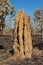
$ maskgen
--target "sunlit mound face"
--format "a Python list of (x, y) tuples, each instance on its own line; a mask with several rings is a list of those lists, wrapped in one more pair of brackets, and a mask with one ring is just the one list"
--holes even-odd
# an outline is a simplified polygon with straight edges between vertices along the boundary
[(18, 54), (21, 58), (25, 58), (23, 57), (27, 58), (31, 58), (32, 50), (32, 43), (31, 34), (29, 22), (28, 17), (24, 12), (25, 11), (19, 11), (16, 17), (16, 22), (14, 23), (16, 23), (15, 27), (14, 36), (14, 46), (13, 46), (15, 54)]

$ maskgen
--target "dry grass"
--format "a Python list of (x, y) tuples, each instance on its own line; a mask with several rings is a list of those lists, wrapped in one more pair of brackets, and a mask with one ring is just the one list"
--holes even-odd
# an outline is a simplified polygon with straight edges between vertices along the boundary
[(36, 47), (33, 49), (32, 56), (33, 57), (38, 57), (36, 58), (43, 56), (43, 51), (42, 50), (38, 50), (40, 49)]

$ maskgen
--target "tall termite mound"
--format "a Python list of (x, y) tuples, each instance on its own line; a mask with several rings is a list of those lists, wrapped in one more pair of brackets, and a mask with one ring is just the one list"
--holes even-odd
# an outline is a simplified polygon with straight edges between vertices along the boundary
[(31, 58), (32, 50), (32, 40), (30, 27), (30, 17), (29, 17), (25, 14), (23, 10), (21, 11), (19, 11), (15, 19), (16, 23), (15, 21), (14, 35), (14, 44), (13, 46), (14, 50), (16, 56), (16, 54), (21, 58)]

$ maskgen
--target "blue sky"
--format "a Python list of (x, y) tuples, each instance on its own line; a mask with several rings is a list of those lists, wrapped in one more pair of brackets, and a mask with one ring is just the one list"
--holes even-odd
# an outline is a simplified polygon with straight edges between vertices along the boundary
[[(43, 8), (43, 0), (10, 0), (11, 6), (12, 4), (15, 8), (16, 12), (18, 12), (20, 10), (24, 9), (25, 13), (29, 16), (33, 17), (34, 13), (34, 10), (39, 9), (37, 10), (41, 9), (42, 6)], [(15, 22), (9, 23), (11, 22), (7, 23), (7, 26), (13, 27), (14, 23)], [(9, 16), (5, 19), (8, 20)]]
[(43, 7), (43, 0), (10, 0), (10, 2), (15, 8), (17, 13), (20, 9), (21, 10), (24, 9), (25, 13), (33, 17), (33, 14), (34, 10), (38, 9), (42, 9), (40, 8)]

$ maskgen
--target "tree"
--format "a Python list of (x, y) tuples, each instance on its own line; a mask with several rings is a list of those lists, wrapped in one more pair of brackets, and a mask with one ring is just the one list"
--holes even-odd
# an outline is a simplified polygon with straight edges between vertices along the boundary
[(35, 26), (35, 30), (38, 32), (41, 31), (41, 27), (43, 18), (43, 8), (39, 9), (41, 10), (35, 10), (34, 13), (34, 20), (33, 18)]
[(6, 16), (10, 14), (11, 17), (15, 16), (15, 11), (14, 7), (10, 4), (9, 0), (0, 0), (0, 30), (2, 30), (5, 26), (5, 20)]

